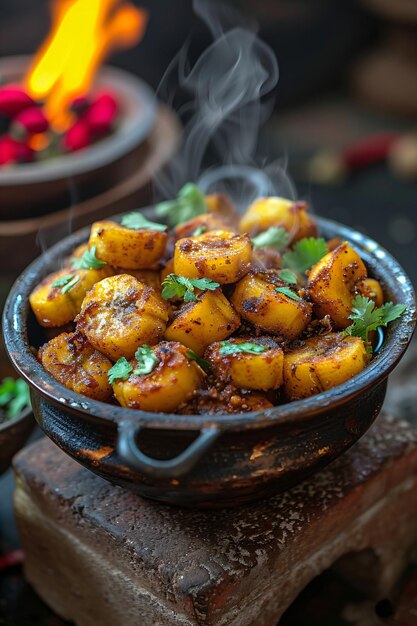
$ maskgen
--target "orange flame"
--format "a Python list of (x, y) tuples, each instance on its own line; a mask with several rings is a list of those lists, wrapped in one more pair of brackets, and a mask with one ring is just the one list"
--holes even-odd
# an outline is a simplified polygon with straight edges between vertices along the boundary
[(114, 49), (131, 47), (137, 43), (144, 34), (147, 21), (147, 12), (121, 0), (56, 0), (52, 13), (52, 29), (36, 55), (25, 81), (26, 88), (35, 100), (44, 100), (46, 114), (56, 128), (63, 129), (68, 125), (71, 118), (67, 107), (73, 99), (88, 93), (97, 70), (107, 55)]

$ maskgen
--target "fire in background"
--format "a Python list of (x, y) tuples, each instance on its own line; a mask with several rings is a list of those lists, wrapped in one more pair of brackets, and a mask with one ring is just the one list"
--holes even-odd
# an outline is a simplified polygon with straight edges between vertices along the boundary
[(121, 0), (56, 0), (52, 10), (52, 28), (33, 60), (21, 84), (10, 84), (0, 87), (0, 165), (4, 166), (50, 158), (62, 153), (76, 151), (84, 148), (113, 132), (121, 113), (117, 94), (104, 89), (94, 91), (93, 82), (99, 68), (107, 56), (115, 50), (134, 46), (143, 36), (147, 21), (147, 12)]

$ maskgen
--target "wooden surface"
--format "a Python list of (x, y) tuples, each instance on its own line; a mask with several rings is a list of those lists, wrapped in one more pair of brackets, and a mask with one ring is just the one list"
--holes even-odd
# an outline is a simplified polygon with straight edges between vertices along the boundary
[(339, 560), (338, 569), (374, 598), (381, 598), (391, 589), (412, 554), (411, 547), (417, 539), (417, 430), (404, 423), (382, 416), (368, 435), (329, 468), (285, 494), (262, 502), (258, 505), (230, 511), (195, 512), (158, 505), (111, 485), (82, 468), (46, 440), (26, 449), (16, 459), (18, 486), (16, 497), (17, 520), (26, 557), (26, 576), (36, 590), (57, 613), (81, 626), (122, 624), (126, 626), (140, 625), (272, 626), (304, 587), (317, 575), (345, 555), (355, 552), (360, 554)]

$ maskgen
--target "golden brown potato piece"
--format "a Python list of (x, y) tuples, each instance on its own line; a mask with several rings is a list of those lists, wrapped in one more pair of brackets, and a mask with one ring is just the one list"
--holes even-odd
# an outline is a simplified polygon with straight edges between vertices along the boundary
[(366, 278), (357, 282), (355, 287), (358, 294), (368, 298), (374, 301), (377, 307), (383, 306), (384, 301), (384, 295), (383, 290), (381, 284), (377, 280), (370, 278)]
[(202, 355), (209, 344), (229, 337), (240, 325), (240, 319), (231, 305), (219, 289), (205, 292), (200, 295), (197, 302), (184, 305), (165, 332), (166, 339), (173, 341), (178, 341), (195, 351), (198, 355)]
[(180, 404), (187, 401), (203, 381), (205, 374), (198, 364), (187, 356), (187, 348), (177, 342), (162, 342), (153, 348), (153, 352), (159, 361), (151, 373), (140, 375), (133, 374), (138, 363), (135, 359), (131, 361), (133, 372), (127, 380), (117, 379), (113, 385), (114, 393), (120, 404), (124, 407), (154, 412), (168, 412), (175, 411)]
[(124, 269), (145, 269), (152, 268), (158, 262), (164, 254), (168, 239), (167, 234), (158, 230), (148, 229), (140, 229), (136, 230), (124, 227), (113, 221), (101, 221), (93, 224), (89, 241), (89, 248), (96, 246), (97, 257), (109, 264)]
[(218, 214), (225, 218), (232, 224), (237, 224), (239, 217), (238, 213), (230, 198), (226, 194), (222, 193), (213, 193), (205, 196), (206, 205), (207, 205), (208, 212)]
[(343, 337), (342, 333), (331, 333), (327, 335), (313, 337), (306, 340), (301, 347), (296, 348), (286, 354), (284, 360), (284, 386), (287, 397), (291, 400), (306, 398), (346, 382), (365, 368), (369, 360), (363, 340), (358, 337), (349, 336)]
[(203, 235), (178, 240), (175, 246), (174, 261), (174, 272), (178, 275), (194, 278), (208, 278), (221, 284), (226, 284), (235, 282), (249, 271), (252, 259), (252, 243), (247, 235), (238, 235), (225, 231), (213, 231)]
[(174, 236), (175, 240), (194, 236), (194, 233), (201, 234), (212, 231), (216, 231), (220, 230), (225, 231), (234, 232), (233, 227), (228, 222), (226, 218), (219, 214), (211, 213), (205, 213), (183, 223), (177, 226), (174, 230)]
[(81, 309), (81, 305), (86, 294), (98, 281), (110, 276), (115, 272), (107, 265), (98, 270), (90, 269), (74, 270), (68, 267), (53, 273), (46, 277), (35, 289), (29, 297), (30, 304), (39, 324), (45, 327), (59, 327), (73, 321)]
[(84, 336), (78, 333), (62, 333), (40, 348), (38, 356), (44, 368), (59, 382), (73, 391), (97, 400), (105, 402), (110, 401), (112, 396), (112, 388), (108, 381), (108, 372), (112, 366), (111, 361), (92, 346)]
[(326, 255), (310, 270), (306, 287), (307, 296), (315, 303), (315, 310), (317, 317), (330, 316), (337, 328), (344, 329), (351, 323), (349, 317), (356, 283), (367, 276), (367, 270), (359, 255), (348, 243), (345, 242)]
[(145, 285), (155, 290), (155, 291), (160, 292), (162, 288), (161, 283), (161, 274), (159, 270), (152, 269), (144, 270), (126, 270), (115, 268), (117, 274), (127, 274), (132, 276), (141, 282)]
[(126, 274), (120, 274), (106, 279), (96, 284), (84, 299), (81, 311), (77, 319), (77, 327), (89, 340), (94, 347), (114, 361), (123, 356), (128, 359), (132, 358), (138, 346), (144, 344), (155, 345), (163, 336), (168, 318), (168, 309), (166, 304), (156, 292), (131, 276)]
[(209, 346), (205, 352), (204, 356), (211, 364), (216, 378), (223, 382), (231, 384), (239, 388), (265, 391), (279, 388), (283, 383), (283, 373), (284, 353), (277, 343), (268, 337), (251, 339), (239, 337), (226, 341), (226, 349), (233, 350), (233, 346), (242, 347), (249, 346), (249, 349), (254, 346), (265, 350), (259, 353), (241, 352), (222, 354), (223, 342), (216, 342)]
[(279, 335), (289, 340), (293, 340), (297, 338), (310, 322), (312, 315), (312, 305), (301, 298), (297, 298), (296, 294), (292, 297), (276, 291), (276, 288), (288, 288), (289, 286), (279, 280), (275, 280), (272, 273), (251, 273), (238, 282), (232, 296), (231, 301), (239, 315), (257, 327), (269, 333)]
[(240, 220), (239, 229), (241, 233), (248, 233), (252, 236), (258, 233), (266, 230), (272, 226), (280, 226), (289, 232), (292, 242), (308, 237), (317, 236), (317, 226), (315, 220), (307, 213), (308, 205), (304, 202), (297, 202), (279, 197), (267, 197), (256, 200), (248, 209)]

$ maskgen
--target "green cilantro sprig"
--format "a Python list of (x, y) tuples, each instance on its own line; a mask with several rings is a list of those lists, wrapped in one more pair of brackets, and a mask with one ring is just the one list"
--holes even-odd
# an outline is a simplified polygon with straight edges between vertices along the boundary
[(200, 236), (201, 235), (206, 232), (206, 226), (203, 224), (202, 224), (196, 228), (193, 232), (191, 236), (194, 237)]
[(143, 375), (151, 373), (159, 362), (151, 347), (145, 344), (136, 349), (135, 356), (137, 363), (135, 369), (132, 365), (125, 357), (121, 357), (108, 372), (108, 380), (112, 386), (117, 379), (126, 380), (132, 375)]
[(0, 384), (0, 407), (4, 412), (6, 419), (13, 419), (19, 415), (25, 409), (30, 405), (30, 400), (29, 387), (23, 379), (15, 379), (11, 377), (5, 377)]
[(294, 244), (293, 249), (283, 255), (283, 267), (303, 274), (313, 266), (320, 261), (322, 257), (326, 255), (328, 251), (325, 240), (322, 238), (317, 238), (312, 237), (302, 239)]
[(108, 379), (110, 384), (113, 385), (117, 379), (127, 380), (128, 379), (133, 370), (133, 366), (129, 363), (125, 357), (121, 357), (113, 366), (108, 372)]
[(52, 283), (52, 287), (55, 288), (61, 287), (61, 292), (64, 294), (68, 292), (79, 282), (80, 278), (78, 275), (72, 274), (68, 274), (56, 280)]
[(162, 224), (150, 221), (143, 214), (139, 212), (130, 212), (122, 217), (121, 225), (127, 228), (135, 230), (153, 230), (164, 231), (168, 229), (167, 225)]
[(240, 353), (259, 354), (264, 352), (268, 349), (265, 345), (250, 342), (233, 343), (229, 341), (221, 341), (221, 346), (219, 350), (219, 355), (232, 355)]
[(146, 374), (151, 373), (156, 366), (159, 362), (158, 358), (153, 351), (148, 345), (145, 344), (139, 347), (135, 353), (135, 357), (137, 361), (137, 365), (133, 372), (134, 375), (142, 375)]
[(273, 248), (279, 251), (283, 250), (288, 246), (290, 239), (288, 232), (284, 228), (272, 226), (265, 231), (259, 234), (252, 238), (252, 243), (255, 248), (262, 248), (266, 247)]
[(297, 276), (295, 273), (287, 269), (283, 269), (278, 272), (280, 278), (285, 282), (289, 284), (297, 284), (298, 281)]
[(194, 292), (196, 288), (203, 291), (208, 290), (213, 291), (219, 287), (219, 283), (215, 282), (208, 278), (194, 279), (174, 274), (169, 274), (162, 283), (163, 288), (161, 296), (167, 300), (173, 298), (184, 298), (184, 302), (196, 302), (197, 300)]
[(187, 221), (203, 213), (207, 212), (207, 206), (204, 193), (194, 183), (187, 183), (179, 192), (176, 199), (163, 202), (157, 205), (155, 209), (156, 215), (161, 218), (166, 219), (171, 226), (175, 226), (179, 224)]
[(188, 351), (187, 349), (186, 355), (190, 360), (194, 361), (205, 371), (206, 371), (211, 368), (211, 364), (209, 361), (202, 358), (197, 355), (193, 350), (189, 349)]
[(101, 260), (96, 257), (96, 246), (92, 246), (91, 249), (87, 249), (80, 258), (72, 258), (72, 267), (75, 269), (92, 269), (96, 270), (100, 269), (106, 265), (106, 262)]
[(292, 299), (297, 301), (301, 301), (303, 299), (302, 298), (288, 287), (278, 287), (274, 290)]
[(406, 306), (401, 304), (394, 305), (392, 302), (388, 302), (377, 308), (373, 301), (366, 297), (358, 295), (352, 300), (352, 309), (348, 319), (352, 319), (352, 324), (344, 330), (344, 335), (361, 337), (365, 342), (369, 342), (369, 333), (375, 330), (379, 327), (385, 327), (391, 322), (400, 317), (406, 311)]

